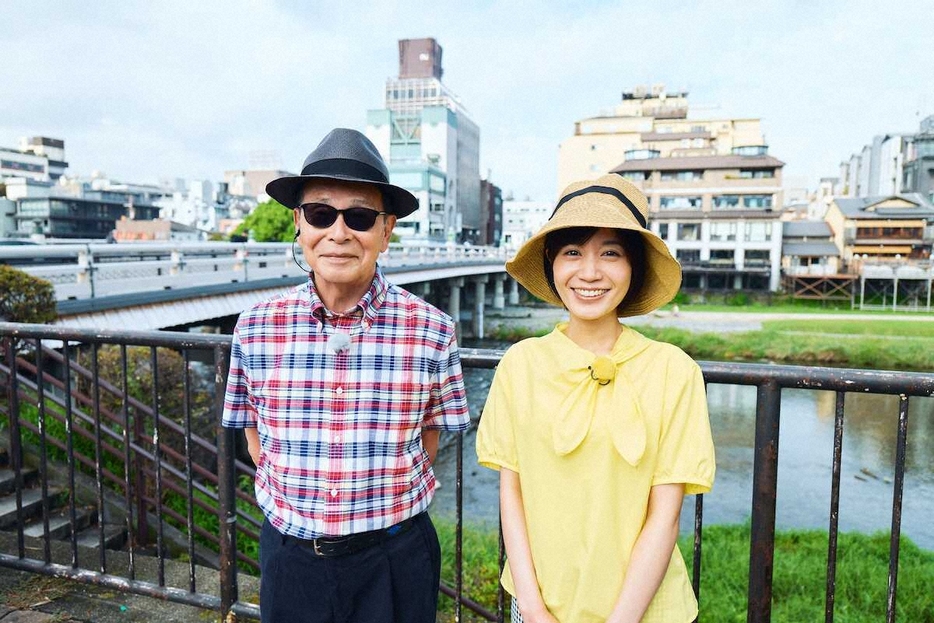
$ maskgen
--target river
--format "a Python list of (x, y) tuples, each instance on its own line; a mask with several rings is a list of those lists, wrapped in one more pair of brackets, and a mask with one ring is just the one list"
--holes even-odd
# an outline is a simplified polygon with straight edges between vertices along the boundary
[[(782, 392), (776, 520), (778, 528), (828, 528), (830, 503), (834, 421), (834, 392), (787, 390)], [(898, 410), (898, 397), (863, 394), (847, 394), (842, 454), (839, 525), (841, 530), (862, 532), (889, 531), (891, 524)], [(705, 524), (747, 522), (751, 507), (756, 387), (708, 385), (708, 403), (717, 457), (717, 473), (714, 488), (704, 499)], [(924, 549), (934, 550), (934, 427), (934, 398), (912, 398), (910, 403), (902, 525), (902, 533)], [(464, 518), (466, 523), (495, 528), (498, 510), (497, 473), (477, 465), (473, 429), (464, 437)], [(431, 512), (443, 516), (453, 516), (456, 456), (452, 445), (442, 450), (435, 469), (441, 485)], [(467, 368), (465, 377), (472, 417), (479, 416), (493, 371)], [(693, 530), (693, 496), (687, 497), (682, 514), (682, 533)], [(492, 347), (490, 343), (468, 344), (464, 346)]]

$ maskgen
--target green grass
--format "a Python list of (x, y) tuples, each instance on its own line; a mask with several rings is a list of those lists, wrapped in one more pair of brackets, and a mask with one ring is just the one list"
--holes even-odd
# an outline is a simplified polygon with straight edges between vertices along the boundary
[[(698, 333), (676, 328), (637, 326), (636, 330), (649, 338), (675, 344), (696, 360), (779, 363), (784, 364), (864, 368), (879, 370), (934, 371), (934, 345), (926, 339), (904, 339), (934, 337), (934, 323), (903, 321), (881, 321), (878, 330), (865, 326), (873, 323), (853, 321), (776, 321), (765, 321), (762, 331), (730, 333)], [(521, 328), (497, 328), (489, 335), (494, 339), (513, 342), (529, 337), (547, 334), (551, 329), (532, 331)], [(852, 339), (840, 337), (840, 333), (852, 335)]]
[(762, 324), (764, 330), (787, 332), (841, 335), (934, 338), (934, 322), (926, 321), (896, 320), (888, 320), (879, 318), (870, 321), (858, 320), (822, 320), (818, 319), (806, 320), (785, 319), (781, 320), (765, 320)]
[[(823, 531), (778, 531), (774, 557), (772, 623), (793, 623), (824, 620), (828, 537)], [(750, 530), (748, 525), (708, 525), (704, 530), (700, 609), (701, 619), (721, 623), (742, 623), (746, 621)], [(889, 547), (889, 537), (885, 534), (864, 535), (846, 533), (839, 536), (835, 610), (836, 620), (848, 623), (874, 623), (885, 618)], [(924, 551), (903, 537), (900, 552), (897, 603), (897, 621), (905, 623), (934, 623), (934, 602), (931, 591), (934, 584), (934, 552)], [(497, 540), (496, 533), (464, 527), (465, 594), (494, 612), (498, 587)], [(454, 528), (450, 522), (436, 522), (443, 551), (442, 578), (453, 584)], [(453, 601), (441, 596), (438, 621), (452, 621)], [(691, 561), (693, 537), (683, 537), (678, 544), (686, 561)], [(463, 621), (480, 621), (466, 609)]]

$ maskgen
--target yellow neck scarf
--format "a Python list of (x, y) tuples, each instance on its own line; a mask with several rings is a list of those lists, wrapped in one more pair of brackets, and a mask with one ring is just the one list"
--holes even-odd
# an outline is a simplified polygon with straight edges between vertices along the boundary
[[(646, 445), (646, 432), (644, 420), (634, 385), (620, 365), (645, 348), (648, 343), (639, 335), (625, 327), (609, 356), (598, 356), (577, 346), (578, 354), (562, 372), (564, 377), (573, 387), (561, 404), (552, 431), (554, 450), (560, 456), (569, 454), (578, 448), (588, 434), (595, 414), (598, 392), (612, 391), (613, 423), (610, 427), (610, 435), (614, 446), (623, 459), (632, 466), (637, 466), (644, 453)], [(570, 341), (564, 333), (567, 323), (562, 323), (555, 329)]]

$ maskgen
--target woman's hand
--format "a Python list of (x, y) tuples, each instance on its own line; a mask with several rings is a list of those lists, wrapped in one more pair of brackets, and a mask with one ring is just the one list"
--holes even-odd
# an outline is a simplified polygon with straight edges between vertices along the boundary
[(521, 612), (523, 623), (559, 623), (559, 621), (542, 605), (542, 609), (538, 611), (527, 613)]

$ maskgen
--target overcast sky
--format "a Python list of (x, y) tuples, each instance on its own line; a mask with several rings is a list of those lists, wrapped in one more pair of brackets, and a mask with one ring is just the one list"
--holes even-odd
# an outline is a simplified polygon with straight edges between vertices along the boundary
[(765, 2), (730, 0), (703, 2), (588, 2), (467, 0), (460, 2), (331, 2), (219, 0), (61, 2), (0, 0), (0, 146), (17, 147), (19, 136), (42, 135), (65, 139), (70, 175), (88, 175), (95, 169), (121, 181), (151, 182), (172, 177), (221, 180), (224, 170), (249, 167), (251, 152), (274, 150), (285, 169), (295, 171), (330, 127), (365, 128), (367, 109), (382, 108), (385, 80), (398, 74), (397, 39), (434, 36), (443, 48), (444, 82), (459, 96), (481, 129), (481, 171), (515, 197), (552, 201), (556, 194), (557, 145), (572, 133), (574, 122), (615, 106), (622, 91), (638, 84), (665, 83), (669, 90), (688, 89), (696, 117), (760, 117), (771, 154), (786, 162), (785, 177), (815, 184), (819, 177), (837, 175), (839, 163), (878, 134), (912, 132), (923, 117), (934, 114), (934, 3), (928, 0)]

